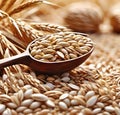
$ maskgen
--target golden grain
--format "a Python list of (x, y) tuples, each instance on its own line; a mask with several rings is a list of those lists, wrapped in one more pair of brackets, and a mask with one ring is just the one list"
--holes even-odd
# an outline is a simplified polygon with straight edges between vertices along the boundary
[(97, 101), (98, 97), (99, 96), (95, 95), (91, 97), (87, 100), (86, 105), (88, 107), (93, 106)]
[[(33, 114), (40, 115), (53, 115), (60, 114), (64, 115), (68, 114), (73, 115), (79, 114), (80, 115), (91, 115), (95, 114), (100, 115), (120, 115), (120, 79), (119, 80), (120, 72), (120, 64), (119, 59), (120, 55), (119, 50), (119, 44), (120, 42), (119, 35), (107, 34), (98, 34), (96, 35), (92, 35), (95, 42), (95, 50), (91, 56), (84, 64), (77, 68), (61, 75), (42, 75), (31, 70), (27, 67), (23, 65), (16, 65), (9, 67), (5, 68), (3, 72), (1, 72), (0, 87), (0, 114), (3, 115), (9, 114), (10, 115), (26, 115), (24, 114), (33, 115)], [(0, 58), (4, 58), (10, 56), (23, 52), (28, 44), (30, 42), (34, 39), (41, 37), (45, 34), (50, 34), (49, 40), (51, 44), (56, 46), (48, 46), (49, 44), (45, 38), (40, 46), (40, 42), (36, 42), (39, 48), (35, 47), (33, 43), (31, 46), (37, 51), (38, 55), (44, 47), (47, 47), (48, 51), (45, 49), (43, 54), (52, 54), (55, 58), (51, 60), (55, 61), (60, 56), (56, 55), (53, 55), (56, 51), (62, 52), (66, 60), (70, 58), (69, 54), (73, 52), (78, 55), (82, 55), (82, 51), (85, 53), (84, 45), (86, 45), (88, 50), (89, 50), (93, 47), (93, 43), (91, 43), (91, 39), (86, 39), (86, 35), (81, 36), (67, 33), (65, 31), (70, 31), (63, 27), (52, 24), (45, 24), (39, 23), (31, 24), (25, 21), (21, 20), (23, 18), (21, 14), (18, 14), (21, 19), (18, 22), (17, 17), (17, 15), (13, 16), (12, 18), (8, 17), (10, 19), (5, 18), (0, 10), (0, 20), (1, 18), (0, 27)], [(24, 0), (16, 0), (15, 4), (13, 0), (7, 1), (1, 0), (0, 5), (1, 10), (5, 9), (10, 12), (13, 11), (16, 13), (22, 11), (22, 9), (19, 9), (22, 5), (19, 7), (17, 3), (24, 3)], [(55, 45), (57, 43), (63, 42), (68, 42), (69, 43), (62, 43), (63, 46)], [(69, 47), (63, 47), (68, 44), (72, 45)], [(57, 33), (56, 37), (53, 36), (54, 33)], [(11, 2), (12, 3), (9, 8), (8, 6)], [(91, 28), (93, 30), (98, 26)], [(64, 31), (64, 35), (62, 33), (58, 33)], [(2, 3), (6, 6), (1, 6)], [(12, 10), (16, 8), (15, 7), (19, 10)], [(90, 29), (91, 25), (87, 27)], [(56, 40), (57, 37), (61, 37), (60, 38)], [(44, 102), (40, 100), (45, 99)], [(85, 29), (84, 27), (79, 29)], [(38, 95), (42, 93), (42, 96)], [(28, 15), (27, 13), (25, 14), (23, 15)], [(74, 46), (76, 48), (74, 51)], [(64, 41), (63, 40), (63, 35), (64, 37)], [(76, 43), (77, 40), (78, 46)], [(120, 25), (118, 24), (116, 27)], [(78, 44), (80, 47), (79, 49)]]
[(47, 101), (48, 99), (48, 97), (46, 95), (42, 94), (38, 93), (40, 94), (35, 93), (37, 94), (33, 94), (31, 95), (34, 100), (41, 101)]
[(62, 94), (59, 98), (61, 100), (62, 100), (68, 97), (70, 95), (67, 93)]
[(61, 102), (63, 101), (59, 102), (59, 106), (61, 110), (67, 110), (68, 109), (67, 105), (63, 102)]
[(80, 89), (79, 86), (75, 85), (76, 84), (69, 83), (68, 86), (73, 89), (75, 90), (79, 90)]
[[(90, 51), (93, 46), (91, 45), (92, 44), (88, 45), (90, 40), (90, 38), (84, 37), (82, 36), (78, 33), (74, 33), (70, 32), (70, 33), (65, 32), (65, 33), (52, 34), (52, 35), (47, 36), (35, 41), (30, 47), (30, 54), (35, 58), (41, 61), (59, 61), (63, 60), (72, 59), (76, 58), (82, 55), (83, 54), (88, 53), (86, 52)], [(74, 35), (75, 37), (79, 37), (82, 39), (77, 42), (74, 39)], [(78, 45), (80, 44), (78, 43), (83, 43), (84, 45), (82, 47)], [(51, 41), (51, 37), (55, 38), (54, 39), (54, 42), (53, 39), (51, 43)], [(42, 48), (38, 47), (42, 45), (43, 46), (41, 51), (41, 49)], [(65, 38), (67, 37), (71, 39), (69, 39)], [(76, 50), (80, 49), (79, 50), (79, 51)]]
[(1, 113), (5, 110), (6, 106), (4, 104), (0, 104), (0, 113)]

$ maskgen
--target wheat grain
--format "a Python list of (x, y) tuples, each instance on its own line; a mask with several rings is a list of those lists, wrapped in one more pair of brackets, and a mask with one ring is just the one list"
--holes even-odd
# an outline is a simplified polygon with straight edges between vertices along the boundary
[(48, 99), (48, 97), (43, 94), (32, 94), (32, 98), (35, 100), (42, 101), (47, 101)]
[(46, 103), (47, 106), (50, 107), (54, 108), (55, 106), (54, 102), (50, 100), (47, 100)]
[(60, 101), (62, 102), (59, 102), (59, 105), (60, 109), (65, 110), (69, 109), (68, 108), (67, 106), (64, 102)]
[[(73, 59), (85, 54), (86, 53), (90, 51), (93, 46), (92, 47), (91, 41), (88, 37), (88, 40), (87, 37), (81, 36), (79, 33), (77, 34), (69, 32), (68, 33), (64, 32), (66, 33), (62, 33), (54, 34), (50, 35), (37, 40), (31, 44), (30, 49), (30, 54), (35, 58), (42, 61), (58, 61), (70, 59)], [(77, 38), (78, 37), (82, 38), (78, 41), (78, 42), (73, 39)], [(81, 48), (79, 45), (79, 43), (83, 43), (83, 45)], [(51, 41), (52, 36), (54, 38), (54, 42), (53, 40)], [(48, 52), (47, 49), (51, 49), (49, 50), (53, 52)], [(64, 48), (64, 53), (61, 52), (62, 49), (62, 52)], [(73, 40), (74, 42), (75, 45), (73, 45)], [(77, 51), (79, 47), (79, 52)], [(87, 45), (90, 43), (90, 46)], [(41, 48), (42, 46), (42, 50)], [(65, 53), (67, 54), (64, 54)]]
[(69, 83), (68, 86), (73, 89), (75, 90), (79, 90), (79, 86), (75, 85), (76, 84)]
[(97, 101), (98, 97), (98, 96), (95, 95), (93, 96), (87, 100), (86, 105), (87, 103), (87, 107), (93, 106)]
[(34, 109), (39, 108), (39, 106), (42, 104), (39, 102), (35, 101), (30, 105), (30, 109)]
[(27, 107), (23, 106), (19, 106), (16, 110), (17, 112), (21, 112), (27, 109)]
[(11, 102), (7, 103), (7, 106), (12, 109), (18, 108), (16, 107), (18, 106), (14, 103)]
[(0, 104), (0, 113), (1, 113), (5, 110), (6, 106), (4, 104)]
[(32, 104), (33, 100), (31, 99), (27, 99), (23, 101), (22, 101), (21, 105), (24, 106), (28, 106)]
[(2, 114), (3, 115), (8, 115), (6, 114), (11, 115), (12, 115), (11, 111), (8, 107)]
[[(119, 86), (120, 86), (119, 78), (120, 74), (120, 70), (119, 65), (120, 67), (119, 58), (120, 57), (119, 50), (119, 44), (120, 40), (118, 35), (115, 35), (113, 38), (111, 34), (109, 35), (104, 35), (103, 34), (101, 38), (100, 35), (96, 35), (94, 39), (96, 43), (95, 46), (95, 50), (89, 59), (82, 66), (75, 69), (69, 72), (64, 73), (61, 75), (41, 75), (32, 71), (24, 66), (19, 66), (21, 65), (5, 68), (3, 72), (5, 75), (1, 75), (0, 84), (0, 114), (9, 114), (18, 115), (16, 114), (22, 115), (27, 114), (31, 115), (34, 114), (38, 115), (49, 114), (72, 114), (70, 115), (81, 114), (90, 115), (96, 114), (101, 115), (105, 114), (110, 115), (120, 115), (120, 90)], [(25, 41), (27, 45), (29, 38), (29, 42), (34, 39), (38, 37), (43, 35), (40, 31), (34, 29), (27, 23), (20, 21), (14, 20), (15, 22), (11, 22), (17, 31), (16, 24), (20, 30), (21, 34), (25, 36), (25, 39), (20, 39), (21, 41)], [(0, 58), (7, 57), (20, 53), (18, 45), (12, 43), (10, 39), (2, 33), (0, 35)], [(61, 45), (55, 49), (59, 49), (66, 57), (68, 51), (73, 51), (70, 46), (68, 49), (62, 49)], [(42, 28), (44, 31), (59, 32), (62, 28), (54, 30), (56, 28), (52, 27), (46, 31), (46, 26)], [(79, 41), (81, 39), (76, 37), (74, 41), (70, 41), (69, 43), (76, 47), (75, 41)], [(55, 38), (50, 37), (50, 41), (54, 43)], [(71, 40), (69, 35), (64, 39)], [(76, 53), (80, 52), (82, 49), (77, 49)], [(91, 46), (93, 45), (90, 43), (85, 45)], [(15, 1), (20, 3), (23, 1)], [(70, 36), (74, 37), (74, 33)], [(59, 38), (58, 42), (62, 41)], [(46, 99), (42, 102), (41, 99)], [(80, 46), (84, 45), (82, 42)], [(13, 29), (9, 32), (13, 32)], [(16, 4), (12, 5), (12, 7)], [(5, 23), (8, 24), (8, 22)], [(15, 36), (18, 37), (18, 35)], [(37, 52), (40, 53), (40, 51)], [(53, 51), (48, 51), (51, 52)]]

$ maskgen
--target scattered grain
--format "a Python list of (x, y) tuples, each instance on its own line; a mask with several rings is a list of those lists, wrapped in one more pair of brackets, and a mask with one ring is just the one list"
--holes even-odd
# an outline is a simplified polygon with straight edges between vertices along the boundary
[(24, 96), (25, 98), (29, 98), (32, 94), (33, 93), (33, 89), (29, 89), (25, 91)]
[(43, 101), (47, 101), (48, 99), (48, 97), (43, 94), (39, 94), (35, 93), (37, 94), (32, 94), (31, 96), (34, 100)]
[(33, 112), (31, 109), (26, 109), (22, 112), (25, 114), (29, 114)]
[(103, 110), (100, 108), (95, 108), (92, 112), (94, 113), (92, 114), (97, 114), (101, 112)]
[(42, 110), (37, 114), (37, 113), (36, 111), (36, 115), (48, 115), (50, 112), (50, 110), (48, 109), (44, 109)]
[(92, 106), (97, 102), (98, 97), (99, 96), (95, 95), (91, 97), (87, 100), (86, 105), (87, 107), (91, 107)]
[(93, 91), (88, 91), (85, 96), (86, 101), (87, 100), (91, 97), (95, 95), (95, 92)]
[(16, 107), (18, 106), (14, 103), (11, 102), (7, 103), (7, 106), (12, 109), (18, 108)]
[(1, 114), (4, 115), (12, 115), (12, 113), (10, 109), (8, 108)]
[(0, 104), (0, 113), (1, 113), (5, 110), (6, 106), (4, 104)]
[(61, 100), (62, 100), (68, 97), (70, 95), (67, 93), (62, 94), (59, 98)]
[(78, 100), (74, 99), (71, 100), (71, 105), (74, 106), (76, 106), (80, 104)]
[(31, 103), (30, 107), (28, 108), (33, 109), (39, 108), (38, 107), (42, 104), (40, 102), (34, 101), (35, 102)]
[(69, 83), (68, 86), (73, 89), (78, 90), (80, 89), (79, 86), (75, 85), (76, 84)]
[(19, 106), (16, 110), (17, 112), (21, 112), (27, 109), (27, 107), (23, 106)]
[(63, 102), (61, 102), (63, 101), (59, 102), (59, 106), (61, 110), (67, 110), (68, 109), (67, 105)]
[(108, 112), (114, 112), (116, 110), (111, 106), (105, 106), (105, 110)]
[(27, 99), (23, 101), (22, 101), (21, 105), (24, 106), (28, 106), (34, 101), (31, 99)]
[(55, 105), (53, 101), (49, 100), (48, 101), (47, 99), (46, 104), (48, 107), (53, 107), (51, 108), (55, 107)]

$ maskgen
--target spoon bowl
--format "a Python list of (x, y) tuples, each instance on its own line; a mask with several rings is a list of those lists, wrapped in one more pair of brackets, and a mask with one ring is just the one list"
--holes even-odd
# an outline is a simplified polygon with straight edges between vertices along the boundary
[(90, 56), (93, 51), (94, 47), (93, 47), (86, 53), (76, 58), (66, 60), (62, 61), (48, 62), (44, 62), (37, 59), (36, 59), (31, 55), (29, 50), (32, 43), (36, 41), (36, 39), (30, 43), (27, 48), (26, 51), (18, 55), (13, 56), (9, 58), (5, 58), (0, 60), (0, 69), (3, 69), (5, 67), (17, 64), (24, 64), (32, 68), (32, 69), (41, 73), (48, 74), (57, 74), (61, 73), (66, 72), (73, 69), (81, 64)]

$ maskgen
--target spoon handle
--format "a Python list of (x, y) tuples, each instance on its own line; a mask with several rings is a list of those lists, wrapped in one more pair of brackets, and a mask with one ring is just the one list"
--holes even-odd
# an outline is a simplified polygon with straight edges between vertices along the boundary
[(28, 53), (26, 52), (24, 52), (18, 55), (13, 56), (8, 58), (1, 59), (0, 62), (0, 69), (4, 69), (2, 68), (16, 64), (28, 64), (30, 59)]

